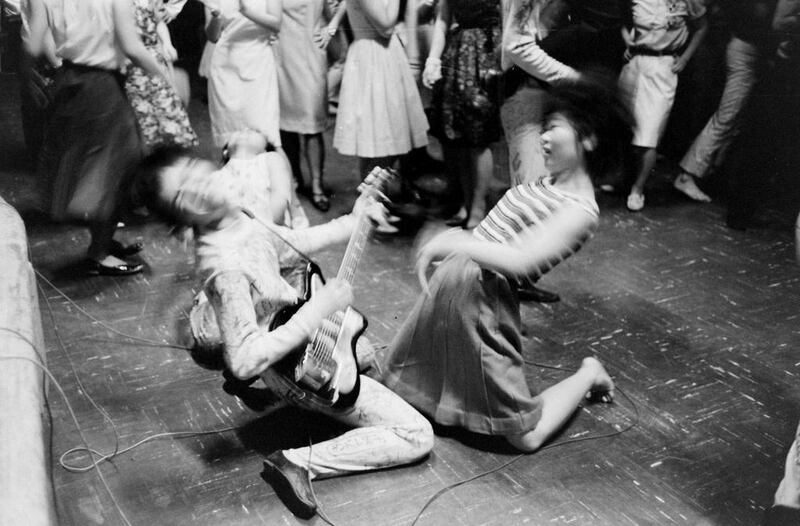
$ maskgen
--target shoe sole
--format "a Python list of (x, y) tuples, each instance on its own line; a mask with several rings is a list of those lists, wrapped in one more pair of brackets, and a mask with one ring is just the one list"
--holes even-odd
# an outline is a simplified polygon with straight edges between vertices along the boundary
[(264, 470), (261, 475), (265, 482), (271, 486), (280, 500), (294, 515), (303, 519), (309, 519), (316, 515), (316, 506), (307, 504), (299, 499), (291, 484), (281, 471), (270, 460), (264, 459), (263, 462)]

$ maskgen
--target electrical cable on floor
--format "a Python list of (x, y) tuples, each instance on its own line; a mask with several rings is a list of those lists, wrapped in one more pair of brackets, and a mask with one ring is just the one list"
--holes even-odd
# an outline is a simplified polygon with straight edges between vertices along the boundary
[(35, 274), (58, 294), (74, 307), (82, 314), (104, 328), (115, 334), (127, 339), (132, 340), (146, 344), (150, 346), (157, 347), (170, 348), (182, 350), (191, 350), (188, 346), (157, 341), (128, 334), (121, 331), (115, 328), (108, 323), (101, 320), (91, 314), (80, 306), (58, 287), (50, 281), (38, 270), (34, 269)]
[[(240, 425), (207, 431), (182, 431), (159, 433), (145, 438), (126, 448), (119, 449), (119, 438), (116, 427), (108, 414), (96, 404), (81, 383), (57, 329), (50, 301), (39, 286), (41, 292), (47, 304), (59, 344), (67, 357), (80, 388), (92, 404), (111, 425), (115, 435), (116, 444), (113, 453), (104, 454), (90, 447), (84, 437), (76, 416), (63, 390), (46, 366), (28, 358), (20, 357), (0, 358), (5, 359), (21, 359), (29, 361), (40, 367), (56, 386), (64, 399), (84, 445), (65, 451), (59, 458), (59, 464), (65, 469), (72, 472), (86, 472), (94, 468), (127, 526), (131, 525), (112, 493), (98, 465), (101, 462), (109, 460), (144, 444), (162, 438), (185, 438), (226, 432), (238, 429)], [(618, 386), (614, 389), (626, 398), (634, 410), (635, 418), (631, 423), (622, 429), (609, 433), (576, 438), (554, 443), (540, 448), (534, 452), (520, 454), (496, 467), (442, 488), (428, 499), (412, 521), (411, 526), (415, 526), (425, 511), (441, 496), (458, 487), (503, 470), (524, 457), (558, 447), (580, 442), (614, 437), (627, 432), (638, 424), (640, 415), (638, 407), (627, 393)], [(160, 342), (124, 333), (90, 314), (34, 268), (36, 275), (85, 316), (106, 329), (122, 337), (152, 346), (185, 350), (191, 350), (185, 346)], [(331, 526), (336, 526), (326, 515), (317, 498), (308, 470), (308, 480), (312, 495), (317, 508), (317, 514), (323, 521)], [(80, 452), (89, 454), (92, 463), (82, 466), (67, 463), (67, 457)], [(571, 369), (525, 360), (525, 364), (543, 368), (569, 372), (575, 372)], [(42, 356), (32, 342), (16, 331), (0, 327), (0, 329), (13, 333), (22, 338), (33, 348), (41, 360)], [(309, 434), (309, 468), (312, 446)]]
[[(542, 447), (531, 453), (523, 453), (516, 456), (496, 467), (455, 483), (449, 485), (439, 490), (428, 499), (413, 519), (411, 526), (415, 526), (427, 508), (441, 496), (456, 488), (500, 471), (513, 464), (524, 457), (528, 457), (547, 450), (584, 441), (604, 439), (620, 435), (630, 430), (637, 425), (640, 419), (640, 415), (638, 407), (627, 393), (616, 385), (614, 389), (626, 398), (633, 409), (635, 416), (632, 422), (623, 428), (604, 434), (581, 437), (558, 442)], [(542, 368), (558, 370), (568, 372), (575, 372), (575, 370), (562, 367), (524, 360), (524, 364)]]
[(311, 477), (311, 472), (310, 468), (313, 444), (310, 431), (308, 431), (309, 443), (309, 451), (306, 472), (307, 470), (307, 478), (310, 490), (311, 490), (312, 498), (316, 506), (316, 513), (324, 522), (330, 526), (336, 526), (329, 518), (322, 507), (320, 502), (318, 499), (314, 489)]
[[(167, 437), (178, 438), (187, 438), (231, 431), (241, 428), (243, 426), (231, 426), (214, 430), (200, 431), (179, 431), (160, 433), (148, 436), (132, 445), (122, 449), (116, 448), (112, 454), (99, 452), (90, 446), (86, 438), (70, 401), (60, 383), (43, 361), (43, 355), (36, 345), (28, 338), (18, 331), (0, 326), (0, 330), (14, 335), (29, 345), (35, 352), (39, 361), (23, 356), (0, 356), (0, 361), (23, 361), (31, 363), (40, 369), (58, 391), (64, 402), (83, 445), (69, 450), (60, 456), (59, 463), (65, 470), (76, 473), (83, 473), (95, 469), (99, 478), (121, 518), (127, 526), (132, 526), (114, 495), (99, 466), (101, 462), (110, 460), (148, 442)], [(92, 463), (81, 467), (64, 462), (65, 457), (80, 451), (88, 453)], [(118, 440), (117, 427), (107, 414), (103, 411), (104, 418), (108, 419)], [(91, 400), (91, 396), (82, 388), (84, 396)]]

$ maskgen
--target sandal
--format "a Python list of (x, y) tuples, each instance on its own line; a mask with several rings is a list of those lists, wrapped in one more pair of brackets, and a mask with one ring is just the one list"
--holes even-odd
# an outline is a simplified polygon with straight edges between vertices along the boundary
[(330, 208), (330, 201), (327, 195), (323, 192), (314, 192), (311, 197), (311, 202), (314, 207), (318, 210), (322, 212), (327, 212)]

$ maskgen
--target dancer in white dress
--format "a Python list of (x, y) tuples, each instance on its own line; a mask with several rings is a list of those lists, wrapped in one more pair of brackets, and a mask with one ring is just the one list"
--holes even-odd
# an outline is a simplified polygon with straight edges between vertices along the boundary
[(282, 0), (218, 0), (215, 4), (208, 0), (206, 32), (209, 40), (216, 43), (210, 64), (208, 82), (210, 118), (215, 145), (221, 148), (228, 142), (232, 133), (246, 129), (254, 130), (263, 134), (272, 145), (280, 146), (279, 123), (279, 105), (277, 72), (272, 46), (280, 27), (282, 15)]
[(355, 38), (349, 48), (343, 76), (333, 145), (340, 153), (359, 157), (362, 178), (376, 165), (388, 166), (399, 156), (414, 148), (426, 146), (428, 124), (417, 88), (405, 52), (395, 32), (400, 6), (399, 0), (347, 0), (347, 16)]

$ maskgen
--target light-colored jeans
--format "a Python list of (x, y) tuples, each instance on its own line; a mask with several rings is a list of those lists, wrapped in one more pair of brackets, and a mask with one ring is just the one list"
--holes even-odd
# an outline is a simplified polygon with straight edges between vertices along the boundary
[(292, 405), (324, 414), (354, 428), (337, 437), (308, 447), (284, 450), (284, 455), (294, 464), (306, 467), (310, 471), (312, 478), (323, 478), (407, 464), (423, 457), (431, 451), (434, 441), (431, 424), (422, 415), (396, 394), (383, 385), (372, 379), (362, 375), (360, 392), (353, 406), (344, 410), (315, 404), (308, 399), (299, 399), (295, 390), (281, 388), (280, 384), (274, 384), (266, 374), (264, 379), (270, 389), (282, 397)]
[[(360, 375), (361, 389), (353, 406), (345, 408), (328, 407), (305, 396), (302, 390), (290, 382), (278, 378), (269, 371), (262, 374), (262, 379), (269, 390), (279, 396), (290, 405), (323, 414), (355, 428), (333, 439), (306, 447), (284, 450), (284, 455), (294, 464), (308, 468), (313, 478), (328, 477), (401, 465), (415, 461), (427, 455), (433, 447), (434, 437), (431, 425), (421, 414), (396, 394), (383, 385), (368, 377)], [(221, 351), (223, 344), (215, 313), (205, 294), (201, 292), (197, 297), (190, 315), (190, 322), (196, 348)], [(361, 359), (370, 345), (363, 336), (357, 341), (357, 354)]]
[(501, 107), (500, 114), (509, 152), (509, 167), (510, 183), (512, 187), (529, 181), (536, 180), (548, 174), (544, 161), (541, 143), (541, 125), (546, 97), (546, 93), (543, 89), (530, 86), (524, 86), (519, 88), (515, 94), (507, 99)]
[(756, 81), (756, 72), (759, 56), (759, 52), (757, 47), (733, 36), (727, 46), (726, 55), (726, 80), (722, 96), (718, 108), (686, 153), (680, 163), (680, 167), (686, 172), (700, 178), (706, 175), (712, 166), (719, 166), (723, 160), (728, 147), (739, 132), (739, 116)]

